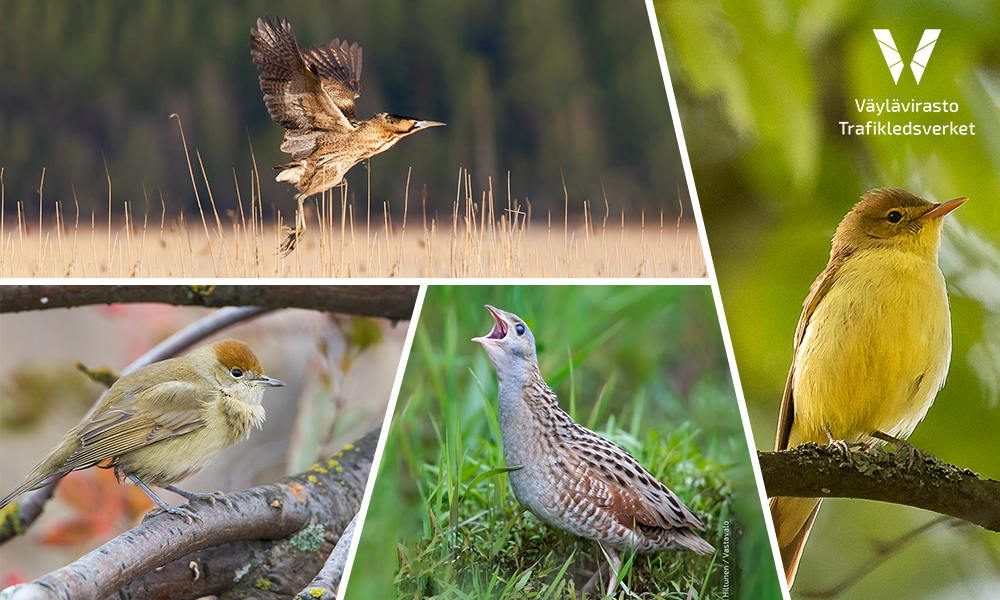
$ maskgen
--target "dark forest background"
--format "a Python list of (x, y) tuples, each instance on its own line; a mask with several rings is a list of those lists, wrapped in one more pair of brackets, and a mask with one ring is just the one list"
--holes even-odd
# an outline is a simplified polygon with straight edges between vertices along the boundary
[[(301, 47), (341, 38), (363, 46), (363, 94), (357, 102), (360, 119), (381, 111), (447, 122), (447, 126), (414, 135), (371, 161), (372, 204), (386, 200), (400, 213), (408, 169), (412, 167), (410, 203), (418, 206), (426, 184), (428, 209), (451, 214), (461, 168), (468, 169), (478, 198), (492, 178), (495, 197), (505, 207), (509, 172), (512, 197), (530, 201), (537, 219), (548, 210), (561, 215), (564, 203), (563, 177), (571, 211), (578, 211), (585, 200), (595, 203), (595, 214), (603, 217), (605, 192), (613, 215), (622, 209), (637, 220), (640, 211), (676, 217), (679, 196), (689, 202), (647, 11), (642, 1), (604, 2), (585, 0), (478, 2), (464, 0), (295, 2), (205, 2), (153, 0), (54, 2), (0, 0), (0, 152), (6, 212), (12, 214), (19, 200), (37, 217), (39, 184), (45, 168), (43, 193), (47, 213), (57, 200), (67, 205), (71, 220), (74, 188), (83, 214), (107, 215), (108, 167), (116, 216), (127, 200), (141, 216), (148, 196), (150, 214), (159, 215), (161, 196), (169, 214), (197, 210), (175, 113), (181, 118), (200, 192), (207, 200), (195, 150), (199, 150), (217, 205), (236, 208), (235, 174), (246, 206), (250, 193), (253, 144), (265, 206), (291, 210), (293, 187), (273, 180), (272, 166), (289, 160), (278, 150), (284, 130), (267, 115), (248, 47), (249, 30), (264, 14), (288, 16)], [(348, 174), (351, 192), (362, 203), (368, 192), (367, 174), (361, 165)]]

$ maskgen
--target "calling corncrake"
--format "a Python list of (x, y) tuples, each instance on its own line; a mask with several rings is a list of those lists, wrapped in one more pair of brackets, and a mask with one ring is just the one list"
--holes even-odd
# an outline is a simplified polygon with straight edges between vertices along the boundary
[(226, 448), (248, 436), (252, 426), (260, 427), (265, 416), (262, 400), (265, 387), (284, 386), (284, 382), (265, 376), (258, 360), (248, 344), (235, 340), (226, 340), (195, 349), (185, 356), (153, 363), (121, 377), (110, 388), (92, 412), (64, 437), (64, 441), (31, 471), (24, 482), (0, 500), (0, 509), (25, 492), (43, 487), (74, 470), (89, 468), (109, 461), (119, 479), (127, 478), (140, 488), (165, 512), (181, 516), (190, 522), (199, 517), (188, 508), (166, 504), (146, 486), (153, 485), (175, 492), (190, 501), (205, 498), (213, 501), (219, 494), (194, 494), (170, 485), (196, 473)]
[[(932, 203), (901, 189), (878, 189), (867, 192), (840, 223), (833, 238), (829, 264), (813, 283), (795, 331), (793, 359), (782, 399), (775, 448), (780, 451), (807, 442), (870, 446), (879, 441), (896, 441), (908, 437), (927, 413), (948, 372), (951, 350), (950, 310), (944, 279), (937, 263), (943, 217), (967, 200), (961, 197), (944, 203)], [(789, 588), (793, 582), (805, 542), (820, 506), (819, 498), (770, 498), (770, 507)]]
[(498, 376), (498, 417), (503, 448), (510, 483), (518, 502), (546, 524), (600, 543), (612, 569), (606, 595), (614, 593), (621, 566), (620, 551), (653, 552), (667, 550), (686, 550), (704, 555), (714, 554), (715, 548), (698, 535), (706, 526), (672, 491), (659, 481), (623, 448), (573, 421), (569, 414), (559, 408), (557, 397), (541, 376), (533, 334), (522, 319), (514, 314), (486, 305), (494, 320), (494, 326), (488, 335), (472, 339), (483, 345)]

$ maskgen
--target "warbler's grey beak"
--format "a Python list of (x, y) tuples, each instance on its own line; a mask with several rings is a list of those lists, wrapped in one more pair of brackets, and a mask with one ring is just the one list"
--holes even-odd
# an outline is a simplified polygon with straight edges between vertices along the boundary
[(258, 385), (270, 387), (281, 387), (286, 385), (283, 381), (272, 378), (266, 376), (262, 376), (254, 382)]

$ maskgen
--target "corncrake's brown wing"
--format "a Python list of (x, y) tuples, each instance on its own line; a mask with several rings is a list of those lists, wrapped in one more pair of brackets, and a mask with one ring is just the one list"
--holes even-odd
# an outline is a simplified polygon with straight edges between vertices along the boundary
[(705, 530), (704, 524), (673, 492), (660, 482), (626, 451), (612, 442), (577, 425), (577, 444), (582, 449), (581, 458), (589, 472), (588, 477), (579, 477), (579, 481), (588, 481), (587, 488), (575, 490), (596, 504), (613, 509), (618, 513), (618, 520), (627, 527), (631, 527), (633, 523), (650, 527), (671, 530), (695, 529)]
[(320, 77), (323, 87), (334, 103), (351, 122), (356, 121), (354, 101), (363, 92), (363, 86), (360, 80), (362, 61), (362, 49), (355, 43), (349, 46), (347, 42), (335, 38), (332, 42), (318, 46), (314, 45), (302, 52), (304, 60), (310, 69)]
[[(326, 90), (320, 77), (319, 67), (315, 63), (307, 64), (297, 45), (291, 25), (284, 19), (275, 25), (268, 20), (257, 19), (257, 29), (251, 29), (249, 42), (254, 63), (261, 72), (260, 83), (265, 102), (273, 120), (287, 129), (286, 139), (300, 135), (313, 138), (316, 130), (343, 132), (354, 130), (353, 124)], [(352, 97), (350, 113), (354, 114)]]

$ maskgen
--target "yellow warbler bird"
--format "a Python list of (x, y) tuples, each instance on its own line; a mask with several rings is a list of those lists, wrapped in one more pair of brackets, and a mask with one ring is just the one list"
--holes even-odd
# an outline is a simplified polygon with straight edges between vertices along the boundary
[[(967, 199), (961, 198), (935, 204), (900, 189), (878, 189), (867, 192), (839, 224), (833, 239), (829, 263), (811, 287), (795, 332), (793, 360), (785, 387), (778, 425), (776, 450), (783, 450), (806, 442), (873, 445), (878, 440), (907, 438), (926, 414), (944, 381), (949, 367), (951, 348), (950, 308), (943, 277), (937, 263), (943, 217)], [(770, 507), (789, 588), (793, 582), (805, 542), (820, 506), (819, 498), (781, 498), (770, 499)]]

